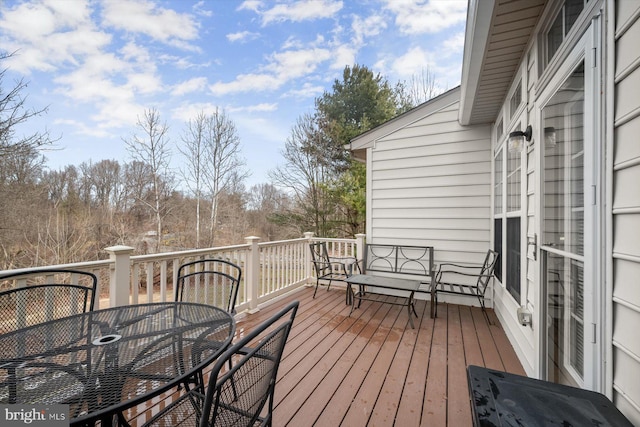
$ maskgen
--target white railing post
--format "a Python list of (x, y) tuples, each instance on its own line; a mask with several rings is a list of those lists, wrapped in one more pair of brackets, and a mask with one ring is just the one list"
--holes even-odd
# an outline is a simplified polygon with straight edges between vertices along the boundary
[[(313, 268), (312, 270), (312, 265), (311, 254), (310, 250), (305, 250), (305, 274), (307, 279), (307, 283), (313, 279), (312, 274)], [(312, 242), (312, 239), (314, 235), (314, 232), (305, 232), (304, 235), (305, 239), (307, 239), (309, 244)]]
[(255, 236), (251, 236), (244, 238), (250, 246), (250, 250), (247, 259), (245, 282), (249, 305), (249, 312), (253, 313), (258, 311), (258, 305), (260, 285), (259, 281), (260, 275), (260, 254), (258, 245), (259, 237)]
[[(363, 260), (364, 255), (365, 245), (366, 234), (357, 234), (355, 235), (356, 241), (356, 259), (361, 260)], [(363, 269), (366, 266), (362, 266)]]
[(111, 270), (109, 295), (110, 307), (129, 305), (130, 285), (130, 257), (134, 250), (133, 247), (118, 245), (103, 249), (110, 254), (110, 258), (114, 264), (114, 269)]

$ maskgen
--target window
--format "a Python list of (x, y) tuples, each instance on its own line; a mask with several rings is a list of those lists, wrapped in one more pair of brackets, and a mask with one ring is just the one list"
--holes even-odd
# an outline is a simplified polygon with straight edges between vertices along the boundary
[(521, 229), (521, 221), (519, 216), (517, 217), (511, 217), (507, 218), (507, 237), (506, 274), (506, 287), (508, 291), (514, 298), (520, 304), (521, 280), (520, 255)]
[(553, 23), (546, 34), (547, 54), (547, 63), (550, 62), (576, 21), (582, 11), (587, 0), (566, 0), (553, 21)]
[[(507, 145), (503, 142), (496, 151), (494, 157), (494, 199), (493, 203), (494, 221), (494, 229), (493, 233), (494, 249), (499, 255), (495, 273), (496, 278), (502, 283), (519, 305), (521, 301), (521, 223), (522, 199), (522, 164), (523, 154), (518, 151), (513, 152), (508, 150)], [(512, 104), (517, 107), (521, 94), (521, 83), (518, 83), (517, 89), (511, 99)]]
[(502, 232), (502, 218), (495, 218), (494, 221), (494, 251), (498, 253), (498, 255), (494, 272), (495, 272), (495, 277), (503, 284), (502, 269)]
[(520, 81), (517, 86), (510, 100), (510, 117), (513, 118), (513, 117), (516, 112), (522, 101), (522, 82)]
[(504, 128), (503, 119), (500, 119), (496, 129), (496, 138), (499, 142), (504, 134)]
[(502, 262), (501, 258), (502, 252), (502, 239), (503, 193), (503, 148), (499, 148), (496, 154), (494, 164), (495, 169), (494, 176), (494, 212), (495, 216), (494, 221), (494, 251), (498, 252), (498, 257), (495, 268), (495, 276), (502, 284)]
[(508, 155), (507, 168), (507, 212), (513, 212), (521, 210), (521, 175), (522, 153), (519, 151), (513, 151), (507, 150)]

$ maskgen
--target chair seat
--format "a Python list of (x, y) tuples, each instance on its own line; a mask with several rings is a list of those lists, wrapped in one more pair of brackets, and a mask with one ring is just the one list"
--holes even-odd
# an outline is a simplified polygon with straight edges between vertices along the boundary
[(472, 296), (477, 296), (481, 295), (479, 288), (475, 285), (468, 285), (452, 283), (444, 283), (440, 282), (442, 283), (438, 283), (436, 288), (437, 292), (438, 292), (467, 295)]

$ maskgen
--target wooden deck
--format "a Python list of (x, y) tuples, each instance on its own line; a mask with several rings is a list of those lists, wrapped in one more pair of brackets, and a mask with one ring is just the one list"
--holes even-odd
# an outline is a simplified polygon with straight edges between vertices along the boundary
[[(241, 334), (269, 316), (289, 301), (296, 299), (300, 301), (300, 307), (286, 347), (277, 382), (273, 426), (325, 426), (468, 426), (472, 424), (466, 373), (466, 365), (473, 364), (520, 374), (525, 373), (493, 311), (488, 311), (493, 324), (489, 325), (479, 308), (440, 303), (437, 320), (429, 317), (429, 302), (417, 301), (418, 320), (414, 318), (416, 329), (409, 328), (406, 308), (378, 302), (365, 302), (349, 316), (350, 307), (345, 305), (344, 289), (320, 290), (313, 300), (313, 288), (304, 288), (291, 296), (239, 321), (236, 333)], [(152, 404), (129, 411), (128, 418), (143, 420), (165, 404), (165, 397), (158, 397)]]

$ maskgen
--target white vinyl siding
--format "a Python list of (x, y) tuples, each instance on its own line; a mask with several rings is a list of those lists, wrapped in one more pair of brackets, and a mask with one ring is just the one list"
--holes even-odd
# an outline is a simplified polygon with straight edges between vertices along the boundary
[[(370, 149), (370, 172), (368, 209), (370, 213), (368, 238), (378, 244), (394, 243), (435, 246), (435, 263), (448, 262), (481, 263), (490, 243), (491, 169), (490, 126), (464, 127), (458, 124), (459, 90), (443, 95), (451, 100), (447, 105), (407, 112), (416, 116), (406, 124), (396, 129), (390, 129), (377, 138)], [(470, 299), (461, 302), (473, 303)]]
[(636, 328), (640, 323), (640, 224), (640, 191), (637, 186), (640, 181), (640, 145), (637, 138), (640, 133), (640, 51), (637, 46), (640, 35), (640, 3), (632, 1), (616, 1), (615, 32), (615, 85), (613, 193), (613, 340), (613, 400), (620, 410), (636, 425), (640, 425), (640, 342)]

